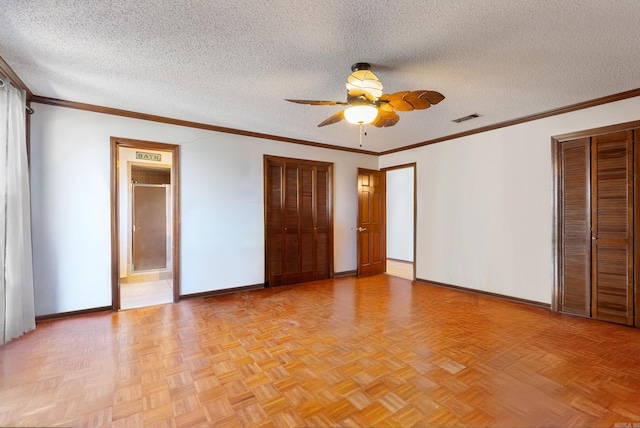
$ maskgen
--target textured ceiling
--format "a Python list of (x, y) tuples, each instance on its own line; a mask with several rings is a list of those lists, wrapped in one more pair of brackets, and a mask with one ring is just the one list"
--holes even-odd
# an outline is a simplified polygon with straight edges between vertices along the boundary
[[(358, 127), (344, 122), (320, 128), (316, 125), (339, 110), (339, 106), (312, 106), (287, 103), (284, 98), (346, 100), (345, 81), (354, 62), (370, 62), (386, 93), (423, 89), (440, 91), (447, 99), (427, 110), (400, 113), (400, 122), (391, 128), (369, 128), (362, 148), (377, 152), (413, 144), (640, 87), (640, 2), (604, 0), (460, 0), (364, 1), (218, 0), (168, 1), (4, 0), (0, 22), (0, 54), (36, 95), (98, 105), (255, 132), (346, 147), (358, 148)], [(475, 113), (482, 117), (460, 124), (452, 123), (453, 119)]]

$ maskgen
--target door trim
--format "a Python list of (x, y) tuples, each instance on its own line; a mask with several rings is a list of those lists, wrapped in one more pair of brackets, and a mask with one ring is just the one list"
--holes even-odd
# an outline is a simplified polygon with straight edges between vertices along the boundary
[[(388, 171), (399, 169), (409, 168), (413, 168), (414, 172), (413, 177), (413, 280), (416, 280), (417, 276), (417, 206), (417, 162), (412, 162), (414, 163), (409, 163), (400, 165), (383, 168), (382, 167), (381, 171), (385, 172), (385, 176)], [(385, 207), (386, 205), (386, 190), (385, 192)], [(388, 236), (386, 236), (384, 240), (388, 241)], [(386, 217), (385, 215), (385, 230), (386, 228)]]
[(118, 152), (119, 148), (149, 149), (168, 152), (172, 155), (171, 175), (172, 207), (173, 220), (172, 225), (173, 236), (171, 249), (172, 253), (173, 300), (176, 304), (180, 299), (180, 222), (179, 149), (178, 145), (115, 137), (110, 137), (111, 173), (110, 181), (111, 185), (111, 272), (112, 296), (112, 311), (120, 310), (120, 294), (119, 281), (120, 275), (119, 250), (120, 246), (119, 225), (119, 165)]
[[(551, 137), (552, 175), (552, 283), (551, 310), (559, 313), (560, 303), (560, 257), (561, 251), (560, 228), (561, 224), (560, 213), (561, 204), (560, 183), (559, 147), (561, 143), (572, 140), (602, 135), (617, 132), (640, 129), (640, 120), (557, 135)], [(640, 231), (638, 227), (640, 223), (640, 215), (634, 215), (634, 241), (633, 245), (634, 257), (634, 279), (633, 277), (635, 304), (635, 326), (640, 328), (640, 265), (638, 261), (640, 253)], [(634, 173), (634, 205), (636, 212), (640, 213), (640, 189), (635, 184), (640, 178), (637, 169)], [(634, 160), (636, 167), (639, 163), (640, 150), (635, 150)]]

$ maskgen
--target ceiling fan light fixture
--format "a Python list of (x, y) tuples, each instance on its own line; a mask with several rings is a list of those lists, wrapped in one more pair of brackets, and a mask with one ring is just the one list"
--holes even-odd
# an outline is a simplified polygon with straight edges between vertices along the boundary
[(368, 124), (374, 121), (378, 114), (378, 110), (376, 107), (369, 105), (358, 105), (347, 108), (344, 112), (344, 116), (347, 121), (353, 124)]
[(317, 125), (319, 127), (337, 123), (345, 119), (350, 123), (360, 125), (361, 137), (365, 127), (361, 125), (371, 124), (377, 128), (390, 127), (398, 123), (400, 118), (396, 111), (403, 111), (423, 110), (440, 102), (445, 98), (441, 93), (430, 90), (424, 90), (404, 91), (387, 94), (382, 93), (383, 85), (371, 70), (369, 63), (357, 63), (352, 66), (352, 73), (347, 79), (347, 102), (333, 101), (287, 99), (287, 101), (301, 104), (318, 105), (338, 105), (345, 106), (345, 110), (337, 112)]

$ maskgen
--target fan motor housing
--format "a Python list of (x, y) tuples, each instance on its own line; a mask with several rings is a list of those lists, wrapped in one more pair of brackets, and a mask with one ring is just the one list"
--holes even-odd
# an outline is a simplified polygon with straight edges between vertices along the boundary
[(361, 62), (360, 62), (352, 65), (351, 68), (352, 72), (355, 72), (359, 70), (370, 70), (371, 67), (369, 63)]
[(353, 96), (348, 95), (347, 98), (347, 103), (352, 106), (367, 105), (374, 105), (376, 104), (366, 99), (363, 95)]

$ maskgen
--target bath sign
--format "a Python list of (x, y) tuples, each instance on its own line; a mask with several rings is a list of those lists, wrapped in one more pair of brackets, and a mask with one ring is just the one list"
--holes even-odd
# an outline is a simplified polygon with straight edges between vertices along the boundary
[(161, 154), (145, 152), (142, 152), (136, 151), (136, 159), (146, 160), (153, 161), (161, 161)]

